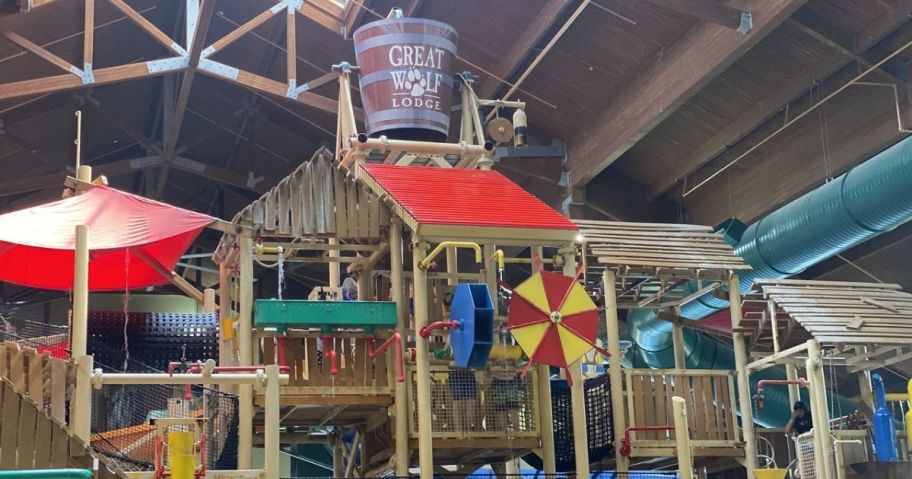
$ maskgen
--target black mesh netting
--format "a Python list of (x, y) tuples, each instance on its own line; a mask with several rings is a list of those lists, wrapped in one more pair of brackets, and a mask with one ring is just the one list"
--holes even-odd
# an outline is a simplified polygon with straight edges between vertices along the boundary
[[(93, 390), (92, 409), (92, 448), (110, 458), (123, 469), (129, 471), (153, 470), (156, 433), (149, 421), (156, 418), (207, 418), (204, 429), (207, 437), (207, 467), (211, 469), (237, 469), (237, 396), (213, 389), (197, 386), (190, 388), (191, 400), (186, 399), (186, 386), (156, 385), (115, 385)], [(129, 359), (126, 370), (95, 361), (95, 367), (108, 372), (158, 373), (163, 372), (133, 359)], [(99, 351), (104, 354), (110, 351)]]
[[(190, 400), (185, 399), (186, 386), (150, 385), (129, 385), (125, 386), (107, 386), (93, 391), (92, 444), (94, 449), (110, 458), (125, 471), (153, 470), (156, 433), (148, 420), (158, 418), (206, 418), (205, 432), (207, 439), (207, 467), (213, 469), (237, 469), (237, 396), (212, 389), (193, 385)], [(125, 318), (124, 313), (92, 311), (89, 315), (88, 352), (94, 356), (95, 366), (107, 372), (154, 373), (165, 372), (170, 361), (218, 359), (218, 316), (213, 314), (131, 313)]]
[(68, 327), (27, 319), (17, 315), (14, 311), (0, 306), (0, 341), (16, 341), (23, 347), (34, 348), (40, 352), (48, 351), (53, 357), (68, 358), (67, 344), (68, 340)]
[[(169, 362), (179, 360), (183, 357), (192, 360), (218, 359), (218, 313), (129, 313), (125, 328), (124, 312), (112, 312), (90, 311), (88, 321), (88, 348), (94, 354), (96, 362), (116, 366), (122, 364), (128, 353), (129, 357), (159, 370), (166, 370)], [(96, 348), (95, 345), (102, 345), (106, 348)]]
[[(609, 376), (604, 375), (588, 379), (584, 383), (589, 454), (590, 463), (596, 462), (607, 456), (613, 449), (613, 431)], [(575, 459), (573, 421), (572, 422), (570, 388), (565, 381), (551, 381), (553, 424), (557, 471), (571, 471), (575, 469)], [(531, 465), (540, 470), (543, 465), (540, 457), (534, 454), (529, 454), (523, 458)]]

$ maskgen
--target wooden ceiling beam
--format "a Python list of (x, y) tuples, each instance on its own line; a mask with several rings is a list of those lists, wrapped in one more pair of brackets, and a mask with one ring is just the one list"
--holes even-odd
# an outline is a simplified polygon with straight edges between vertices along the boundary
[(541, 41), (544, 36), (555, 24), (560, 17), (573, 2), (566, 0), (548, 0), (546, 4), (542, 6), (539, 12), (529, 25), (525, 27), (522, 34), (503, 57), (501, 62), (490, 72), (495, 76), (486, 78), (481, 84), (478, 93), (481, 98), (490, 98), (495, 94), (502, 83), (501, 79), (507, 79), (515, 73), (521, 67), (537, 44)]
[(169, 36), (131, 7), (122, 0), (108, 0), (111, 4), (125, 15), (134, 23), (151, 36), (155, 40), (171, 52), (177, 55), (185, 55), (188, 53), (182, 47)]
[(371, 0), (359, 0), (347, 2), (342, 14), (341, 21), (343, 26), (341, 32), (345, 38), (349, 38), (353, 31), (361, 22), (367, 10), (364, 5)]
[(195, 160), (180, 156), (175, 158), (172, 163), (174, 168), (231, 186), (258, 193), (264, 193), (269, 189), (259, 185), (262, 183), (261, 178), (253, 178)]
[[(804, 95), (814, 83), (831, 76), (852, 60), (841, 52), (835, 52), (828, 58), (811, 64), (803, 71), (789, 79), (786, 84), (775, 88), (773, 93), (756, 104), (754, 108), (748, 110), (708, 140), (675, 163), (676, 169), (665, 175), (649, 186), (649, 197), (654, 198), (668, 192), (677, 182), (698, 169), (742, 139), (784, 108), (787, 104)], [(904, 23), (912, 13), (912, 0), (903, 0), (892, 9), (870, 22), (858, 35), (858, 46), (854, 52), (859, 55), (878, 43), (887, 35)]]
[(153, 65), (158, 65), (160, 61), (139, 62), (99, 69), (94, 71), (94, 81), (90, 83), (84, 83), (82, 78), (69, 74), (20, 81), (0, 84), (0, 100), (19, 97), (91, 87), (130, 80), (154, 77), (185, 70), (185, 66), (177, 65), (167, 66), (157, 70)]
[(168, 123), (168, 130), (163, 132), (163, 156), (166, 161), (159, 175), (154, 197), (160, 198), (164, 190), (170, 170), (170, 166), (175, 160), (175, 152), (189, 102), (192, 87), (196, 73), (195, 69), (199, 64), (204, 48), (204, 44), (214, 12), (214, 5), (217, 0), (201, 0), (187, 0), (186, 15), (198, 14), (195, 30), (187, 32), (189, 53), (189, 63), (190, 69), (184, 73), (171, 120)]
[(569, 165), (572, 185), (583, 186), (613, 163), (631, 147), (742, 55), (761, 40), (804, 4), (806, 0), (752, 0), (745, 3), (745, 8), (752, 11), (754, 28), (745, 35), (718, 25), (706, 23), (695, 26), (663, 54), (662, 58), (631, 81), (615, 97), (613, 102), (583, 128), (569, 141), (570, 149)]
[(15, 32), (4, 30), (0, 32), (1, 35), (26, 50), (38, 56), (66, 72), (76, 75), (81, 75), (81, 70), (74, 65), (44, 48), (34, 43)]
[(743, 10), (725, 5), (717, 0), (646, 0), (651, 3), (685, 15), (723, 26), (744, 33), (750, 30), (752, 24), (750, 10)]

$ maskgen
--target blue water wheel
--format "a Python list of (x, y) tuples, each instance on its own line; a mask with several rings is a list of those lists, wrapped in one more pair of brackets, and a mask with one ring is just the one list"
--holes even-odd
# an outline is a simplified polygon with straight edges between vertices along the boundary
[(486, 366), (493, 342), (494, 332), (494, 318), (493, 303), (486, 284), (477, 284), (461, 283), (456, 286), (451, 305), (451, 320), (458, 321), (460, 325), (451, 329), (450, 336), (454, 360), (456, 365), (460, 367), (482, 367)]

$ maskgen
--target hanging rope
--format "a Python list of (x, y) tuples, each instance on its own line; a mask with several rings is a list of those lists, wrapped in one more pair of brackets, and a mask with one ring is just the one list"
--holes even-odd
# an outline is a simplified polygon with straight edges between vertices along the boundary
[(124, 292), (122, 298), (123, 302), (124, 326), (123, 324), (124, 358), (121, 370), (127, 371), (130, 357), (129, 346), (128, 328), (129, 320), (129, 302), (130, 298), (129, 291), (129, 277), (130, 255), (130, 250), (129, 248), (125, 251), (124, 280)]

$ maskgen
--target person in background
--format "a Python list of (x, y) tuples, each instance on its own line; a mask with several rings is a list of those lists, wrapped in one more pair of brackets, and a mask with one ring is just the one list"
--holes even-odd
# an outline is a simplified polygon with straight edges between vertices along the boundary
[(794, 405), (790, 420), (786, 425), (785, 429), (786, 435), (800, 435), (809, 431), (813, 428), (813, 423), (810, 411), (808, 410), (806, 405), (801, 401), (797, 401)]
[(354, 275), (350, 275), (344, 279), (341, 286), (342, 298), (345, 301), (354, 301), (358, 300), (358, 285)]

